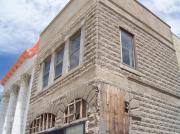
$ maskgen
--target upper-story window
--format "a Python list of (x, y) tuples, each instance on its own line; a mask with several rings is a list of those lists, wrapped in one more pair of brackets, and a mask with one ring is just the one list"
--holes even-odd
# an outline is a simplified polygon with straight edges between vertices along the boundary
[(45, 113), (39, 116), (35, 119), (34, 120), (31, 124), (30, 127), (30, 134), (34, 134), (39, 132), (44, 131), (51, 128), (55, 127), (55, 115), (54, 115), (50, 113)]
[(82, 99), (77, 99), (72, 102), (73, 103), (68, 104), (68, 105), (65, 111), (64, 117), (64, 121), (65, 123), (69, 123), (76, 120), (86, 117), (86, 102)]
[(63, 47), (57, 51), (55, 61), (55, 79), (61, 76), (62, 76), (63, 61), (64, 53), (64, 47)]
[(49, 76), (50, 66), (51, 60), (49, 56), (44, 62), (43, 73), (43, 87), (46, 87), (48, 84)]
[(69, 64), (70, 62), (69, 68), (70, 70), (74, 68), (79, 65), (80, 51), (80, 43), (81, 33), (79, 30), (79, 32), (75, 34), (75, 35), (70, 38), (69, 54), (69, 61), (70, 59)]
[(134, 39), (133, 35), (128, 32), (124, 30), (122, 30), (120, 31), (120, 35), (122, 50), (122, 62), (127, 65), (133, 68), (135, 67), (135, 53), (134, 48), (133, 37)]

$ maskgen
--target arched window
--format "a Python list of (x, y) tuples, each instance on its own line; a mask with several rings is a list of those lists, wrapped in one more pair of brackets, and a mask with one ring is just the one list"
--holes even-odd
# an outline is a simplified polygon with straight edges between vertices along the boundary
[(65, 111), (64, 116), (64, 123), (69, 123), (76, 120), (86, 117), (86, 106), (87, 108), (86, 103), (83, 99), (77, 99), (75, 100), (69, 104), (68, 105)]
[(46, 130), (54, 127), (55, 125), (55, 115), (54, 115), (50, 113), (45, 113), (39, 116), (31, 123), (30, 128), (30, 134), (32, 134)]

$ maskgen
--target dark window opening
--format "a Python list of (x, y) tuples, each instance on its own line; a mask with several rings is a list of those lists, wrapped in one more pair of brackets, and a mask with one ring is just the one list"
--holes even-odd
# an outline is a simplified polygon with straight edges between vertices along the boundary
[(133, 35), (123, 30), (121, 30), (121, 34), (119, 35), (121, 35), (120, 39), (121, 37), (122, 52), (122, 62), (127, 65), (134, 68), (135, 66), (135, 57), (134, 46), (133, 39)]
[(43, 74), (43, 88), (47, 86), (48, 85), (49, 77), (50, 65), (51, 61), (50, 57), (48, 58), (44, 61)]
[(129, 102), (125, 102), (125, 112), (128, 113), (129, 111)]
[(64, 48), (62, 48), (56, 53), (55, 66), (55, 79), (56, 79), (62, 75), (63, 63), (64, 52)]
[(73, 121), (78, 120), (82, 118), (86, 117), (86, 102), (82, 99), (77, 99), (72, 102), (73, 103), (68, 104), (68, 106), (65, 111), (64, 116), (64, 123), (69, 123)]
[(30, 134), (35, 134), (35, 133), (43, 131), (54, 127), (55, 125), (55, 115), (54, 115), (50, 113), (45, 113), (39, 116), (35, 119), (34, 120), (31, 124), (30, 127)]
[(79, 65), (79, 61), (80, 51), (80, 46), (81, 32), (76, 33), (73, 37), (71, 37), (70, 41), (69, 52), (70, 66), (69, 70), (70, 68), (70, 70), (74, 68)]

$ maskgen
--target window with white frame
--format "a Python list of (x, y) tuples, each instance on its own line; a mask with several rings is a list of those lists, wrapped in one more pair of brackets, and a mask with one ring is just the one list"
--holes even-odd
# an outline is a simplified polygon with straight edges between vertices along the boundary
[(80, 42), (81, 38), (81, 31), (78, 32), (70, 38), (69, 54), (69, 61), (70, 59), (69, 64), (70, 64), (69, 67), (70, 70), (74, 68), (79, 65), (80, 58), (79, 60), (80, 56), (80, 44), (81, 40)]
[(43, 88), (47, 86), (48, 84), (49, 78), (49, 74), (50, 68), (51, 58), (49, 57), (44, 61), (43, 74)]
[(56, 79), (61, 76), (62, 76), (63, 63), (64, 51), (64, 46), (58, 50), (56, 54), (55, 63), (55, 79)]
[(122, 51), (121, 50), (122, 54), (122, 62), (127, 65), (133, 68), (135, 68), (135, 54), (134, 47), (133, 38), (134, 38), (132, 34), (126, 31), (121, 29), (120, 32), (121, 47)]
[(68, 104), (68, 105), (65, 111), (64, 116), (64, 123), (69, 123), (73, 121), (78, 120), (82, 118), (86, 117), (86, 102), (82, 99), (77, 99), (72, 102), (73, 103)]

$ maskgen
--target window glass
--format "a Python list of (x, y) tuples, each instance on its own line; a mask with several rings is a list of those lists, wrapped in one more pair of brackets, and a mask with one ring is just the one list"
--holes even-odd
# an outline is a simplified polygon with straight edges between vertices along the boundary
[(129, 65), (131, 67), (135, 67), (134, 56), (134, 52), (133, 39), (133, 35), (132, 35), (125, 31), (121, 30), (121, 36), (122, 52), (122, 59), (123, 63)]
[(67, 128), (63, 128), (58, 130), (54, 130), (49, 132), (44, 132), (40, 134), (84, 134), (85, 132), (84, 131), (85, 127), (84, 129), (84, 124), (78, 124), (80, 125), (75, 125)]
[(70, 60), (70, 69), (72, 69), (79, 65), (79, 61), (80, 47), (80, 38), (81, 34), (79, 31), (77, 34), (73, 36), (70, 40), (69, 52), (70, 56), (69, 54)]
[(84, 134), (84, 125), (82, 124), (80, 125), (78, 125), (70, 127), (66, 129), (65, 134)]
[(64, 48), (60, 49), (57, 53), (55, 63), (55, 78), (57, 78), (62, 75), (63, 62), (64, 52)]
[(50, 65), (50, 58), (48, 58), (44, 63), (43, 76), (43, 87), (46, 87), (48, 84), (49, 77)]

